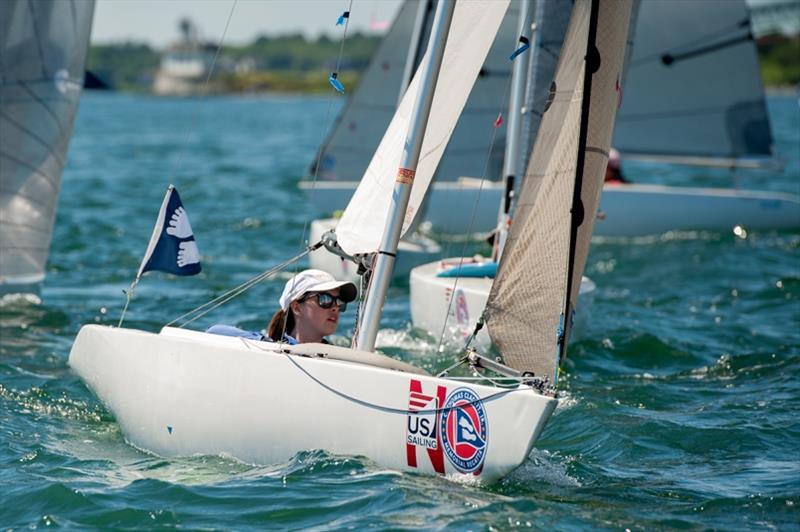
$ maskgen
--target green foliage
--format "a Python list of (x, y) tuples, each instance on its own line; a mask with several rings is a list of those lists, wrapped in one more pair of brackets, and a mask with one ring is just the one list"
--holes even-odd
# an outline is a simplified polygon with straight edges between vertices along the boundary
[(759, 39), (758, 48), (762, 79), (765, 85), (770, 86), (800, 85), (800, 34), (789, 37), (778, 35), (772, 35)]
[(121, 90), (140, 89), (149, 87), (160, 62), (160, 55), (146, 44), (128, 43), (121, 44), (95, 45), (90, 48), (87, 63), (87, 68), (113, 88)]
[[(329, 89), (327, 75), (335, 69), (341, 46), (341, 41), (335, 41), (324, 35), (314, 41), (308, 40), (300, 34), (275, 37), (261, 36), (246, 46), (224, 46), (222, 55), (229, 63), (249, 58), (255, 63), (255, 71), (244, 74), (226, 73), (221, 75), (224, 86), (233, 91), (246, 91), (263, 90), (317, 92)], [(143, 44), (126, 43), (91, 46), (87, 68), (118, 90), (149, 90), (160, 61), (160, 53)], [(368, 65), (370, 59), (381, 40), (381, 36), (372, 36), (356, 33), (348, 36), (339, 68), (341, 81), (348, 87), (352, 87), (360, 72)]]
[[(226, 89), (231, 92), (292, 92), (315, 93), (333, 92), (332, 88), (328, 81), (329, 72), (325, 70), (298, 72), (290, 71), (254, 72), (246, 74), (230, 75), (224, 76), (222, 81)], [(339, 78), (348, 92), (356, 85), (359, 76), (356, 72), (341, 72)]]
[[(330, 70), (335, 67), (341, 45), (341, 41), (334, 41), (324, 35), (313, 41), (307, 40), (299, 34), (276, 37), (260, 36), (251, 44), (241, 47), (224, 47), (224, 54), (235, 59), (250, 57), (255, 59), (258, 71), (284, 71), (305, 72), (321, 69)], [(381, 38), (377, 36), (367, 36), (357, 33), (347, 38), (340, 68), (359, 71), (366, 67)]]

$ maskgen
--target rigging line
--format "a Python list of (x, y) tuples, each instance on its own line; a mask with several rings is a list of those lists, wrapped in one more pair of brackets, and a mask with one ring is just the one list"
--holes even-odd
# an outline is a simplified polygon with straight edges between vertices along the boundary
[[(330, 116), (333, 104), (333, 99), (330, 99), (325, 118), (321, 132), (319, 147), (313, 173), (312, 183), (309, 195), (309, 203), (313, 204), (314, 197), (316, 190), (315, 190), (318, 179), (320, 165), (324, 148), (326, 144), (326, 138), (327, 128), (330, 122)], [(350, 17), (346, 17), (345, 22), (342, 41), (336, 63), (336, 72), (338, 72), (341, 64), (347, 32), (349, 25)], [(301, 246), (305, 241), (308, 222), (308, 214), (307, 212), (304, 222), (303, 232), (301, 236)], [(348, 12), (351, 12), (353, 0), (350, 0)]]
[[(493, 150), (496, 140), (497, 134), (499, 127), (493, 127), (490, 145), (486, 155), (484, 166), (480, 182), (474, 203), (471, 212), (470, 220), (467, 230), (468, 235), (472, 234), (480, 199), (487, 176)], [(469, 239), (464, 240), (451, 295), (445, 315), (445, 317), (437, 347), (436, 352), (440, 352), (442, 347), (450, 313), (455, 297), (457, 287), (460, 279), (466, 251), (469, 243)], [(508, 102), (509, 98), (510, 89), (512, 78), (509, 76), (505, 87), (502, 102)], [(501, 113), (503, 108), (501, 104)]]
[(172, 325), (181, 320), (203, 309), (207, 309), (205, 311), (180, 325), (181, 328), (196, 320), (222, 305), (228, 302), (267, 278), (284, 269), (291, 264), (299, 260), (312, 251), (311, 246), (299, 254), (253, 277), (236, 287), (224, 293), (216, 298), (201, 305), (189, 311), (167, 323), (164, 327)]
[[(481, 403), (486, 403), (500, 399), (506, 395), (517, 392), (526, 392), (529, 388), (507, 388), (478, 399), (463, 403), (453, 407), (416, 410), (397, 408), (378, 404), (355, 397), (340, 390), (322, 381), (301, 365), (294, 359), (295, 355), (285, 352), (284, 351), (283, 355), (299, 370), (315, 383), (330, 392), (346, 400), (368, 408), (380, 411), (385, 413), (405, 415), (416, 414), (438, 414), (466, 406)], [(265, 349), (258, 347), (263, 351)]]
[[(208, 87), (224, 43), (231, 19), (238, 1), (239, 0), (233, 0), (224, 28), (217, 45), (214, 57), (203, 85), (203, 94), (207, 93)], [(177, 170), (180, 168), (183, 156), (190, 139), (191, 135), (195, 128), (189, 128), (186, 132), (184, 139), (180, 147), (177, 158), (173, 166), (173, 176), (177, 175)], [(198, 114), (194, 114), (194, 119), (195, 123), (199, 118)]]
[[(309, 204), (313, 204), (322, 156), (327, 130), (330, 124), (330, 118), (333, 105), (334, 99), (330, 97), (325, 118), (322, 125), (320, 138), (318, 146), (316, 163), (314, 165), (314, 170), (312, 182), (309, 194)], [(336, 72), (338, 73), (341, 63), (350, 20), (349, 15), (345, 21), (342, 39), (336, 63)], [(304, 217), (303, 228), (300, 240), (300, 247), (307, 245), (307, 235), (309, 231), (309, 224), (310, 212), (306, 209)], [(284, 318), (281, 337), (281, 343), (286, 332), (286, 325), (288, 320)], [(292, 280), (292, 290), (298, 271), (298, 267), (295, 267), (294, 272), (295, 275)], [(353, 0), (350, 0), (347, 12), (352, 12)]]

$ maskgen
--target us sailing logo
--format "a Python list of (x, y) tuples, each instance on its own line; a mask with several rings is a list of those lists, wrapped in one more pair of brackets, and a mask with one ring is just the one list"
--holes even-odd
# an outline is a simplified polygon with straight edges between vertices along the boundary
[(439, 421), (442, 446), (444, 453), (456, 469), (463, 473), (472, 473), (479, 474), (482, 468), (486, 454), (487, 444), (487, 423), (485, 409), (479, 397), (468, 388), (460, 388), (455, 390), (448, 396), (440, 415)]
[(439, 406), (444, 403), (447, 389), (443, 386), (436, 386), (435, 393), (426, 393), (423, 389), (421, 381), (414, 379), (410, 380), (408, 415), (407, 414), (406, 441), (407, 463), (410, 467), (418, 467), (417, 447), (421, 447), (425, 449), (434, 471), (445, 474), (444, 461), (438, 422)]

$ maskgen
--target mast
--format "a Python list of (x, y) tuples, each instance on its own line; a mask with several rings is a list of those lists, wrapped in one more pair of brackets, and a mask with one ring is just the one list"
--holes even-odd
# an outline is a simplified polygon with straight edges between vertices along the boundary
[(400, 87), (397, 104), (399, 106), (416, 69), (421, 61), (423, 50), (422, 42), (424, 35), (424, 30), (427, 25), (428, 19), (428, 15), (431, 10), (431, 0), (421, 0), (419, 3), (414, 25), (410, 41), (408, 53), (404, 68), (403, 75)]
[(383, 306), (390, 281), (405, 214), (409, 200), (412, 186), (439, 72), (441, 66), (448, 34), (455, 7), (455, 0), (439, 0), (429, 40), (430, 55), (429, 60), (423, 67), (419, 96), (415, 102), (393, 191), (392, 200), (378, 253), (378, 257), (368, 293), (356, 342), (358, 349), (373, 351)]
[[(508, 114), (508, 128), (506, 138), (506, 147), (504, 156), (503, 171), (505, 178), (505, 190), (498, 215), (498, 230), (493, 251), (493, 258), (496, 262), (502, 253), (506, 238), (510, 221), (511, 204), (516, 180), (520, 173), (520, 149), (521, 131), (528, 62), (522, 58), (514, 61), (512, 73), (512, 83)], [(520, 9), (518, 33), (521, 41), (524, 37), (530, 43), (532, 15), (533, 11), (531, 7), (532, 0), (522, 0)], [(535, 46), (532, 53), (536, 53)]]

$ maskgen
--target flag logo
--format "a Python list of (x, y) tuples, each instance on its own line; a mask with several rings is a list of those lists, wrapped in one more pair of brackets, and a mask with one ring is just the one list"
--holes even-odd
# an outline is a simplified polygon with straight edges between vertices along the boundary
[(191, 226), (188, 215), (182, 203), (177, 190), (170, 184), (167, 191), (159, 213), (147, 251), (143, 260), (137, 277), (148, 271), (162, 271), (182, 276), (195, 275), (201, 271), (199, 250)]
[(448, 396), (441, 414), (440, 423), (441, 438), (443, 450), (450, 461), (456, 469), (463, 473), (472, 473), (479, 474), (486, 456), (487, 444), (487, 426), (486, 413), (481, 400), (473, 391), (467, 388), (460, 388), (455, 390)]

